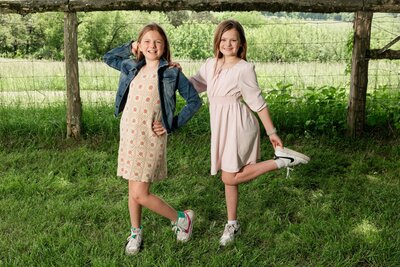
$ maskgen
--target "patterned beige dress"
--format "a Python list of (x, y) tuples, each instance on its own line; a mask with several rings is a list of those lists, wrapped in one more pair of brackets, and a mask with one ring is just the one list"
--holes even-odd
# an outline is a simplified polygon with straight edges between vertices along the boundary
[(152, 129), (152, 123), (156, 120), (161, 120), (161, 107), (158, 89), (158, 77), (156, 73), (145, 73), (141, 70), (131, 83), (125, 107), (120, 122), (120, 141), (119, 146), (117, 175), (129, 180), (144, 182), (152, 182), (166, 178), (167, 174), (166, 150), (167, 140), (167, 135), (157, 136)]

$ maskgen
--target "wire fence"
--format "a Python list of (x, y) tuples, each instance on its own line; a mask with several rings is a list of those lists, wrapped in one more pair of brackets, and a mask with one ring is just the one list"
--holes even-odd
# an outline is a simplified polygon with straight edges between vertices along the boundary
[[(248, 41), (248, 60), (254, 62), (260, 86), (266, 94), (271, 90), (289, 86), (298, 95), (308, 88), (320, 88), (325, 86), (343, 88), (348, 92), (350, 85), (350, 68), (351, 52), (349, 48), (352, 38), (352, 22), (333, 21), (291, 20), (274, 19), (261, 23), (243, 23)], [(0, 61), (0, 105), (50, 105), (56, 103), (64, 103), (66, 99), (65, 88), (65, 65), (63, 61), (49, 60), (9, 58), (3, 57)], [(118, 81), (119, 73), (98, 60), (80, 60), (79, 69), (81, 96), (83, 104), (109, 103), (113, 102)], [(185, 50), (196, 48), (196, 40), (200, 48), (195, 51), (208, 51), (207, 56), (212, 55), (212, 37), (204, 43), (204, 37), (190, 33), (203, 23), (187, 23), (186, 27), (174, 35), (174, 27), (166, 22), (159, 22), (163, 26), (173, 29), (168, 32), (175, 61), (180, 63), (187, 77), (195, 74), (205, 59), (192, 60), (182, 54)], [(369, 89), (370, 94), (380, 89), (397, 96), (389, 101), (399, 101), (400, 89), (400, 62), (393, 60), (371, 60), (369, 70)], [(371, 42), (375, 47), (370, 48), (381, 48), (400, 34), (400, 18), (390, 19), (384, 14), (375, 14), (373, 20)], [(139, 28), (144, 24), (136, 22), (125, 26), (131, 28)], [(192, 41), (187, 43), (189, 37), (182, 37), (186, 30)], [(106, 27), (112, 27), (111, 23), (105, 22)], [(400, 45), (396, 44), (393, 48), (399, 49)], [(43, 26), (43, 33), (47, 29)], [(381, 101), (388, 101), (383, 97)], [(180, 39), (185, 38), (186, 43)]]

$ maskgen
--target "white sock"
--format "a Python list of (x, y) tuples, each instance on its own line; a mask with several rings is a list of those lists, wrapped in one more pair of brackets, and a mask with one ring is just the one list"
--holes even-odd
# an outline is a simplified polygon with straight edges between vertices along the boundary
[(228, 220), (228, 224), (231, 225), (235, 225), (236, 227), (237, 223), (237, 220)]
[[(284, 159), (279, 158), (274, 160), (276, 164), (278, 169), (282, 168), (287, 166), (287, 164)], [(288, 159), (287, 161), (289, 161)]]

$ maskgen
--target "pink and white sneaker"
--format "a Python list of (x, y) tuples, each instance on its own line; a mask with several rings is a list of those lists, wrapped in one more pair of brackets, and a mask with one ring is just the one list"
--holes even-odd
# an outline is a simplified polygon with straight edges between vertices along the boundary
[(177, 236), (177, 240), (181, 242), (186, 242), (190, 240), (192, 233), (193, 228), (193, 224), (195, 217), (194, 211), (190, 210), (187, 210), (183, 212), (178, 212), (178, 218), (177, 222), (173, 225), (173, 230), (176, 234)]

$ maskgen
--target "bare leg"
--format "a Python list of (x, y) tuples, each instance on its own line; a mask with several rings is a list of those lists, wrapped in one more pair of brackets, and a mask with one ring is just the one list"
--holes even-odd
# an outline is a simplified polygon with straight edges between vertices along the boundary
[(139, 203), (135, 201), (132, 193), (131, 187), (129, 185), (129, 194), (128, 205), (130, 216), (131, 226), (135, 228), (139, 228), (141, 225), (141, 221), (142, 207)]
[[(238, 197), (238, 185), (225, 185), (225, 194), (227, 210), (228, 220), (236, 220), (237, 218)], [(230, 174), (233, 175), (235, 174)]]
[(253, 164), (250, 164), (245, 166), (237, 173), (230, 173), (222, 171), (222, 175), (221, 178), (225, 185), (237, 185), (241, 183), (247, 182), (261, 175), (270, 171), (275, 170), (278, 168), (274, 160), (266, 160), (268, 161), (264, 161)]
[(140, 205), (145, 207), (160, 215), (169, 219), (174, 222), (177, 221), (178, 216), (177, 211), (170, 206), (164, 201), (160, 198), (154, 195), (149, 192), (150, 187), (150, 183), (131, 181), (129, 181), (129, 186), (130, 198), (133, 198), (134, 201)]

